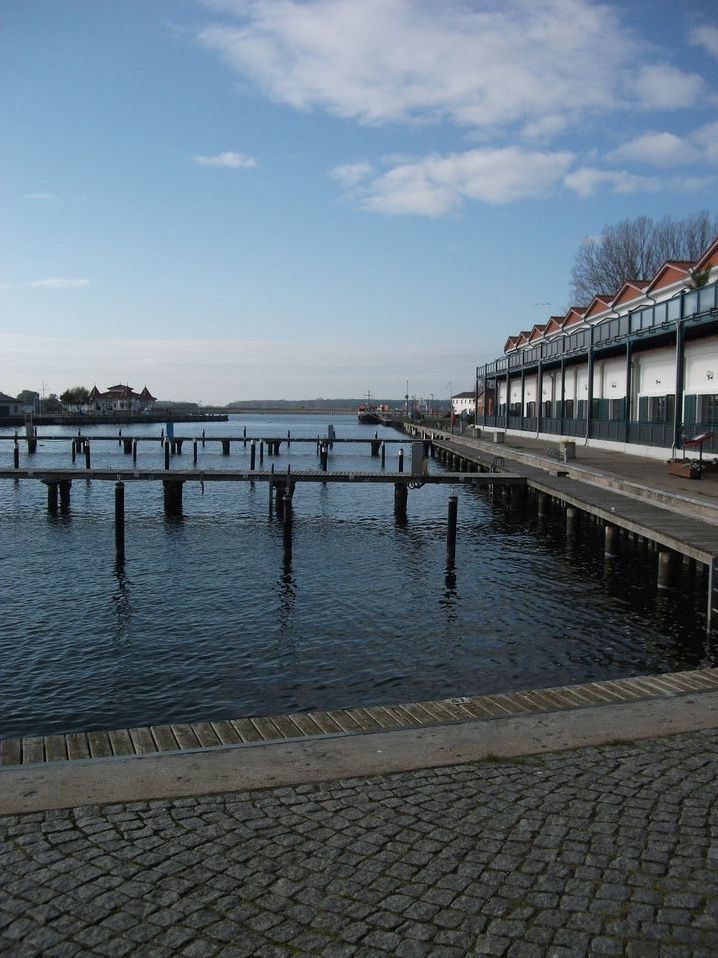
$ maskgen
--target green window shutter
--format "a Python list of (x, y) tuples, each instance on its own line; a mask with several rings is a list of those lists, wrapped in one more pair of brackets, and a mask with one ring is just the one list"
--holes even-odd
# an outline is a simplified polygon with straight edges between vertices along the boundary
[(683, 418), (684, 424), (689, 425), (695, 424), (697, 422), (696, 417), (696, 395), (684, 395), (684, 413)]
[(648, 397), (639, 397), (639, 422), (648, 422)]

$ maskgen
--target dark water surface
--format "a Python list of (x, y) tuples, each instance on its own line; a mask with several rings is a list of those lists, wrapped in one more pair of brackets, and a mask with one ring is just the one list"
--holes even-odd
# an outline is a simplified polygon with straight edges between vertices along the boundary
[[(394, 523), (392, 485), (298, 485), (294, 500), (294, 548), (291, 566), (283, 561), (281, 524), (268, 515), (267, 484), (195, 483), (185, 485), (183, 520), (164, 519), (161, 483), (126, 483), (126, 564), (119, 570), (114, 561), (113, 482), (84, 482), (79, 456), (69, 515), (48, 516), (45, 487), (37, 481), (0, 481), (0, 568), (3, 572), (0, 635), (0, 736), (39, 734), (396, 702), (538, 687), (696, 667), (710, 659), (704, 636), (705, 577), (681, 569), (676, 591), (656, 592), (654, 553), (636, 547), (609, 562), (603, 558), (602, 536), (588, 526), (574, 543), (566, 542), (561, 516), (540, 523), (530, 509), (508, 514), (483, 491), (434, 485), (410, 492), (407, 526)], [(208, 435), (283, 436), (315, 436), (331, 422), (340, 437), (372, 437), (377, 427), (359, 426), (353, 416), (238, 417), (227, 423), (204, 423)], [(68, 442), (47, 442), (20, 463), (70, 468), (70, 430), (41, 426), (40, 434), (68, 435)], [(249, 449), (235, 443), (228, 459), (214, 442), (200, 451), (199, 469), (248, 468)], [(366, 446), (336, 444), (329, 469), (379, 469)], [(450, 494), (459, 495), (457, 562), (454, 575), (447, 575), (445, 549), (446, 503)], [(276, 460), (277, 468), (319, 469), (314, 444), (294, 444)], [(92, 466), (129, 465), (115, 442), (94, 445)], [(138, 468), (162, 468), (161, 446), (141, 444)], [(124, 434), (158, 435), (160, 426), (125, 427)], [(191, 444), (172, 465), (191, 468)], [(176, 425), (175, 435), (191, 436), (203, 426)], [(13, 445), (1, 442), (0, 457), (10, 466)], [(395, 468), (397, 447), (391, 447), (386, 468)], [(379, 427), (379, 435), (398, 439), (397, 432)], [(87, 434), (108, 434), (108, 427), (92, 427)]]

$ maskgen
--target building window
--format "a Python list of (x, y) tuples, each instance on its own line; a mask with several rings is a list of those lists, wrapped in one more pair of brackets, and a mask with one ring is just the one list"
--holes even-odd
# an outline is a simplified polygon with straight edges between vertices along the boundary
[(705, 424), (714, 424), (718, 423), (718, 395), (702, 395), (697, 397), (698, 403), (698, 422)]

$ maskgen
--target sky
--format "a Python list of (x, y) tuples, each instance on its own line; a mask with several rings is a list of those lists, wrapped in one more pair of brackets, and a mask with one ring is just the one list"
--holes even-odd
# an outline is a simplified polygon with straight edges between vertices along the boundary
[(628, 0), (600, 3), (589, 0), (4, 0), (0, 8), (0, 300), (0, 392), (60, 393), (70, 386), (146, 385), (157, 398), (220, 404), (237, 400), (404, 396), (443, 398), (473, 386), (475, 367), (501, 354), (506, 337), (569, 308), (570, 270), (580, 241), (627, 217), (718, 213), (718, 9), (712, 0)]

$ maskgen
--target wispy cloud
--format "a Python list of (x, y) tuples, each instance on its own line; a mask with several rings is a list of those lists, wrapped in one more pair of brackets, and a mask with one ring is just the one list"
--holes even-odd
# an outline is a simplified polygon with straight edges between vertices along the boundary
[(36, 192), (34, 193), (23, 194), (22, 198), (26, 200), (42, 202), (43, 201), (48, 202), (57, 201), (57, 196), (50, 192)]
[(678, 166), (701, 162), (714, 163), (718, 162), (718, 122), (714, 122), (680, 136), (666, 131), (650, 131), (636, 137), (619, 147), (608, 155), (608, 159), (648, 164), (661, 167)]
[(37, 281), (30, 282), (26, 285), (33, 287), (55, 289), (77, 288), (89, 286), (91, 281), (87, 278), (48, 277)]
[(358, 197), (364, 208), (388, 214), (416, 214), (437, 217), (459, 208), (464, 200), (471, 199), (493, 204), (508, 203), (527, 198), (545, 196), (562, 180), (573, 159), (572, 153), (526, 151), (513, 147), (500, 149), (485, 148), (444, 155), (431, 155), (417, 160), (400, 162), (376, 177), (370, 165), (360, 170), (360, 164), (355, 165), (356, 178), (352, 176), (353, 197)]
[(243, 153), (229, 151), (214, 155), (194, 155), (192, 158), (194, 162), (203, 167), (211, 167), (233, 169), (250, 169), (258, 166), (257, 160)]
[(493, 129), (526, 128), (526, 135), (551, 135), (594, 114), (636, 107), (683, 108), (699, 96), (704, 84), (698, 75), (655, 63), (656, 51), (631, 30), (617, 6), (581, 0), (505, 0), (500, 4), (437, 3), (433, 0), (257, 0), (229, 3), (206, 0), (207, 5), (226, 14), (224, 21), (204, 28), (198, 39), (221, 56), (234, 72), (251, 82), (272, 99), (303, 110), (321, 108), (333, 114), (371, 124), (399, 121), (449, 120), (464, 127)]
[(579, 196), (583, 198), (588, 198), (603, 190), (607, 190), (615, 194), (626, 194), (638, 192), (655, 192), (661, 189), (662, 182), (659, 178), (636, 175), (625, 171), (610, 171), (589, 167), (582, 167), (568, 174), (565, 178), (565, 185)]
[(695, 27), (689, 34), (689, 41), (694, 45), (700, 46), (709, 54), (714, 57), (718, 58), (718, 26), (707, 24)]
[(356, 186), (374, 171), (374, 167), (369, 163), (365, 161), (338, 165), (329, 170), (330, 177), (347, 189)]

